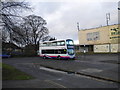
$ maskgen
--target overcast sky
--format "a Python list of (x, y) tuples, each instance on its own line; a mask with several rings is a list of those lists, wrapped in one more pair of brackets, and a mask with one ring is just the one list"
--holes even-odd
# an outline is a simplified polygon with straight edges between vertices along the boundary
[(102, 25), (103, 26), (107, 25), (106, 24), (106, 13), (110, 13), (110, 19), (109, 23), (110, 25), (119, 23), (118, 22), (118, 1), (120, 0), (89, 0), (91, 1), (85, 0), (81, 1), (81, 0), (61, 0), (28, 0), (31, 6), (32, 6), (33, 10), (32, 11), (34, 12), (28, 12), (24, 15), (34, 14), (40, 16), (46, 20), (47, 21), (47, 25), (46, 26), (49, 30), (49, 35), (57, 38), (58, 39), (63, 39), (70, 38), (74, 40), (76, 45), (77, 43), (78, 45), (78, 36), (77, 23), (78, 21), (80, 25), (80, 29), (86, 29), (98, 27)]

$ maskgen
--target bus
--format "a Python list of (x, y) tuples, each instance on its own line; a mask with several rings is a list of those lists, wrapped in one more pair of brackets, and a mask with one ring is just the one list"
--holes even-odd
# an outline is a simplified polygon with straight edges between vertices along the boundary
[(38, 53), (39, 51), (39, 56), (45, 58), (50, 58), (65, 59), (75, 59), (75, 54), (74, 43), (72, 39), (68, 39), (64, 40), (60, 40), (48, 41), (43, 42), (39, 44), (39, 50)]

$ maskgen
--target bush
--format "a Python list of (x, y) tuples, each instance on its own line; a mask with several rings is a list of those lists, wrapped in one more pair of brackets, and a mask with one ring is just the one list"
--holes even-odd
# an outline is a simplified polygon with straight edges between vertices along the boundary
[(26, 46), (24, 50), (24, 56), (37, 56), (37, 50), (36, 50), (34, 45), (29, 45), (31, 46)]

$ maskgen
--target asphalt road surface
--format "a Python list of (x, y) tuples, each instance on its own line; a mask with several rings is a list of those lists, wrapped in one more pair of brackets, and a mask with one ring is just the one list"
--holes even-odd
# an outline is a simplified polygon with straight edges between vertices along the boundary
[[(94, 78), (88, 76), (80, 75), (73, 73), (68, 73), (63, 71), (59, 71), (44, 67), (41, 65), (52, 66), (59, 68), (69, 69), (78, 70), (80, 73), (81, 71), (89, 73), (94, 72), (92, 73), (103, 72), (100, 70), (106, 70), (112, 68), (110, 69), (116, 68), (118, 64), (116, 63), (118, 59), (117, 56), (117, 55), (112, 54), (114, 55), (108, 56), (110, 55), (100, 55), (96, 56), (96, 55), (81, 56), (77, 57), (77, 60), (61, 60), (45, 59), (45, 60), (38, 57), (34, 57), (18, 58), (14, 58), (2, 59), (3, 63), (6, 63), (15, 66), (16, 68), (33, 76), (36, 79), (28, 80), (16, 80), (12, 81), (12, 80), (7, 81), (3, 81), (2, 86), (3, 84), (3, 88), (118, 88), (119, 83)], [(91, 69), (92, 67), (92, 71)], [(88, 68), (89, 67), (91, 68)], [(92, 72), (89, 72), (90, 71)]]

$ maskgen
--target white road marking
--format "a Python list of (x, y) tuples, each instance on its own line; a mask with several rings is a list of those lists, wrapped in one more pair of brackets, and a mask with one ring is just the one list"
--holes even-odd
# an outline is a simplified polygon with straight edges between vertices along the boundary
[(81, 70), (82, 71), (91, 73), (98, 72), (102, 72), (103, 70), (92, 68), (89, 68)]
[(65, 72), (56, 70), (44, 67), (40, 67), (39, 69), (52, 72), (59, 73), (67, 73)]
[(54, 82), (50, 80), (45, 80), (45, 82), (47, 82), (51, 84), (59, 86), (61, 88), (68, 88), (58, 83)]

